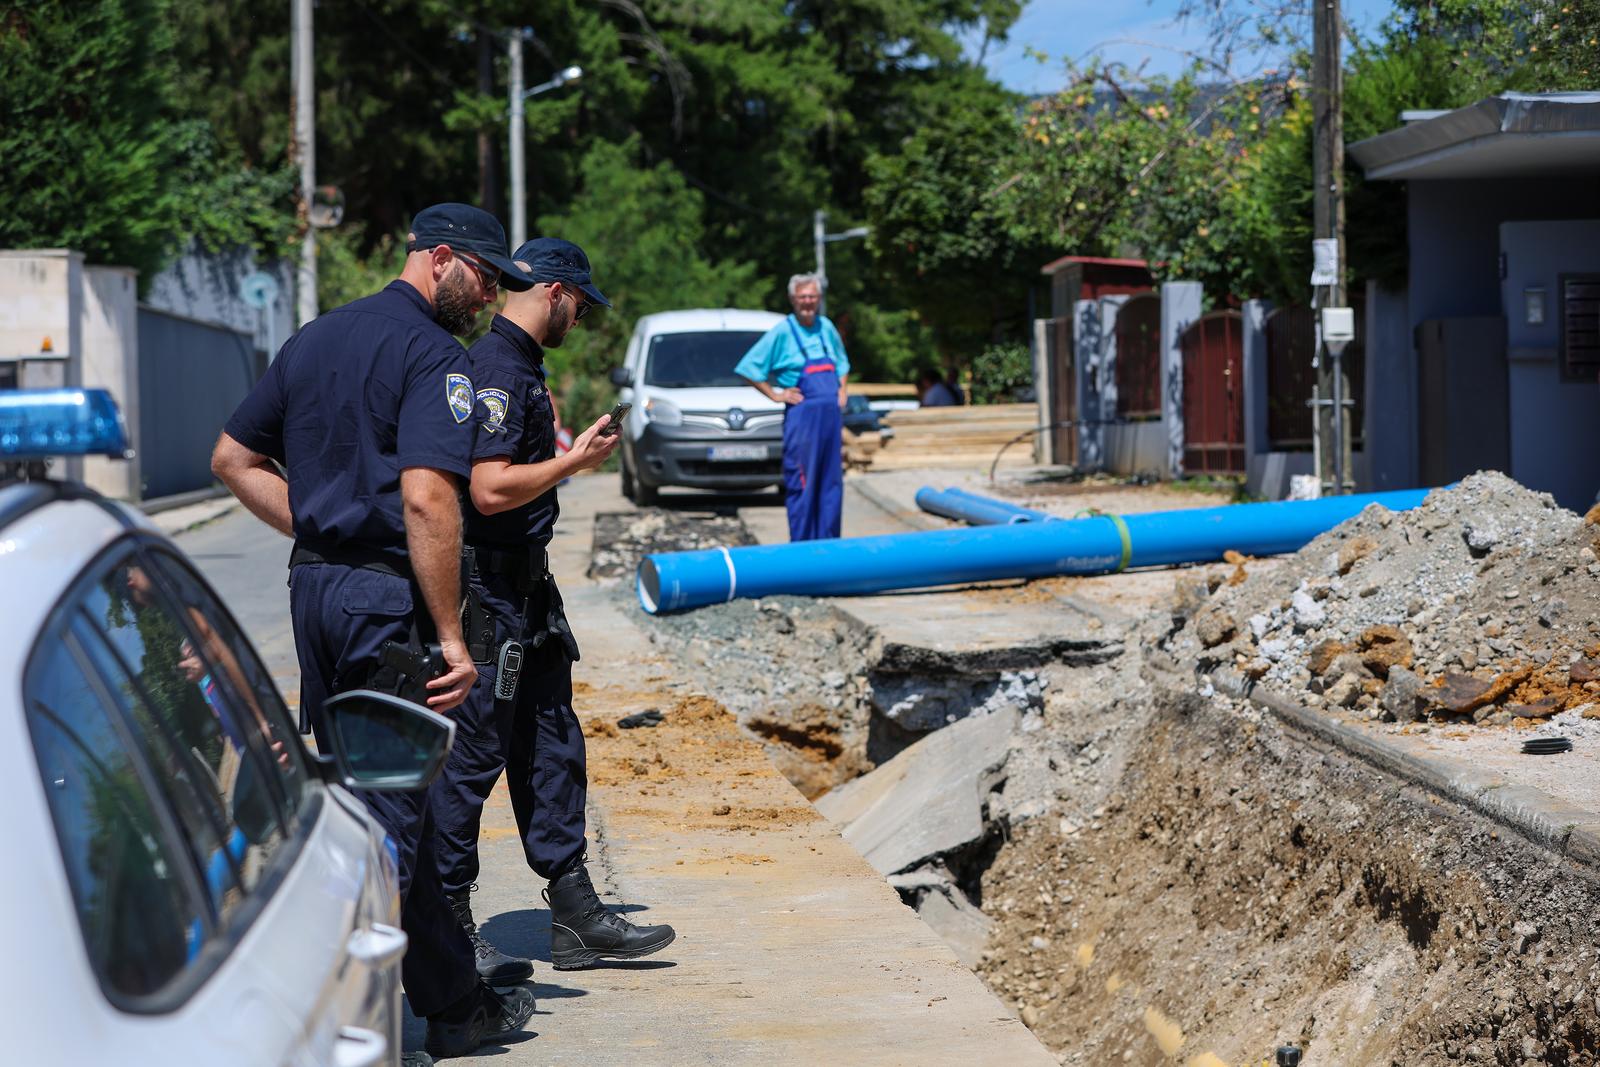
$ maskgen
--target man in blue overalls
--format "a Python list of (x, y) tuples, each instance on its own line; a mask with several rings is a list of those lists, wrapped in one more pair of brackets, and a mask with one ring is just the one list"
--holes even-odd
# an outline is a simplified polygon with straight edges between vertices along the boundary
[(788, 291), (794, 313), (768, 331), (742, 358), (734, 370), (768, 398), (786, 405), (783, 433), (783, 480), (791, 541), (840, 537), (842, 508), (841, 411), (846, 402), (846, 386), (850, 366), (840, 337), (831, 320), (820, 314), (821, 282), (815, 274), (798, 274), (789, 279)]
[(574, 473), (599, 466), (615, 449), (621, 437), (601, 434), (610, 419), (604, 415), (578, 437), (565, 455), (555, 456), (555, 420), (542, 360), (591, 308), (610, 305), (592, 282), (589, 260), (577, 245), (549, 237), (526, 242), (513, 258), (536, 284), (526, 293), (513, 294), (470, 353), (480, 417), (476, 432), (465, 533), (469, 585), (467, 637), (482, 679), (458, 712), (456, 743), (433, 790), (443, 885), (476, 950), (479, 973), (492, 982), (521, 980), (531, 974), (531, 962), (502, 954), (478, 933), (468, 898), (478, 871), (477, 845), (482, 807), (503, 770), (528, 863), (537, 875), (549, 881), (552, 963), (559, 971), (590, 966), (602, 958), (636, 958), (664, 949), (676, 936), (669, 925), (637, 927), (601, 904), (585, 867), (586, 757), (581, 727), (572, 707), (572, 664), (579, 656), (545, 553), (559, 513), (556, 485)]
[[(227, 424), (214, 451), (212, 469), (252, 513), (295, 540), (290, 575), (292, 620), (301, 674), (301, 708), (323, 750), (328, 745), (321, 704), (338, 691), (368, 687), (398, 692), (443, 713), (460, 704), (478, 678), (460, 626), (461, 481), (469, 475), (475, 398), (466, 353), (450, 334), (466, 333), (498, 288), (527, 289), (532, 282), (506, 258), (503, 228), (491, 215), (466, 205), (442, 203), (415, 216), (403, 273), (381, 292), (331, 311), (308, 324), (290, 339)], [(359, 794), (394, 843), (398, 855), (403, 928), (410, 938), (401, 973), (412, 1011), (428, 1020), (426, 1050), (435, 1055), (462, 1055), (523, 1028), (535, 1006), (531, 989), (496, 991), (478, 979), (471, 944), (449, 914), (440, 882), (427, 792)], [(415, 661), (427, 643), (436, 639), (446, 667), (438, 677)]]

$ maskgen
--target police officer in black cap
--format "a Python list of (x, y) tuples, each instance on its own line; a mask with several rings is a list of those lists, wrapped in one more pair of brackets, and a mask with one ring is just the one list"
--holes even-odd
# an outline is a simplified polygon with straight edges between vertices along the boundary
[[(250, 511), (295, 541), (290, 576), (292, 621), (301, 673), (301, 707), (322, 749), (328, 741), (320, 706), (335, 692), (368, 687), (402, 693), (442, 713), (460, 705), (478, 679), (460, 625), (461, 481), (469, 477), (475, 397), (466, 353), (450, 334), (465, 333), (499, 288), (526, 290), (533, 282), (506, 258), (504, 230), (492, 216), (468, 205), (444, 204), (424, 209), (413, 221), (404, 270), (385, 290), (322, 315), (291, 338), (227, 424), (214, 452), (212, 469)], [(478, 978), (470, 942), (444, 905), (427, 791), (361, 795), (398, 848), (403, 927), (410, 938), (401, 973), (412, 1011), (428, 1020), (426, 1047), (431, 1055), (462, 1055), (523, 1028), (535, 1006), (531, 989), (495, 990)], [(432, 641), (443, 658), (443, 672), (434, 677), (426, 652)]]
[(601, 465), (620, 441), (603, 416), (578, 436), (564, 457), (554, 454), (555, 423), (544, 367), (544, 349), (559, 347), (568, 333), (592, 308), (611, 306), (593, 283), (586, 254), (572, 242), (543, 237), (523, 244), (512, 257), (536, 284), (528, 292), (513, 294), (470, 353), (479, 413), (465, 522), (469, 585), (467, 634), (482, 679), (457, 714), (457, 741), (433, 790), (443, 883), (464, 928), (473, 939), (480, 973), (496, 981), (521, 979), (531, 973), (531, 962), (502, 954), (477, 933), (468, 897), (478, 870), (477, 846), (481, 808), (504, 770), (527, 861), (537, 875), (549, 880), (552, 964), (559, 970), (586, 968), (603, 958), (637, 958), (664, 949), (676, 936), (670, 925), (638, 927), (600, 903), (584, 864), (586, 780), (585, 744), (572, 704), (572, 663), (580, 656), (545, 555), (559, 513), (556, 486), (569, 475)]

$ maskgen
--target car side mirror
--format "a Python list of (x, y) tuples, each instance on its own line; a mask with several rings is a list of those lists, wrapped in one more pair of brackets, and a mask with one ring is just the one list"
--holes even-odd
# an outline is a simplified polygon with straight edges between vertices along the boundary
[(609, 380), (615, 387), (620, 388), (627, 387), (632, 384), (633, 377), (630, 371), (625, 367), (613, 367), (609, 373)]
[(426, 787), (436, 778), (454, 741), (455, 723), (403, 698), (370, 690), (354, 690), (337, 695), (323, 704), (336, 780), (348, 788), (387, 791), (415, 791)]

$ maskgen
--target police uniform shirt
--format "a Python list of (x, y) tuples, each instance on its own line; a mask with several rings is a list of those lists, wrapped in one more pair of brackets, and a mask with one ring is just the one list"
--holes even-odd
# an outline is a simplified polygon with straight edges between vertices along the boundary
[[(513, 464), (541, 463), (555, 457), (555, 418), (545, 378), (543, 348), (517, 324), (498, 314), (492, 321), (490, 331), (469, 349), (471, 372), (477, 388), (478, 417), (472, 459), (503, 458)], [(516, 548), (549, 542), (560, 509), (554, 487), (523, 506), (487, 517), (469, 505), (465, 511), (465, 541), (470, 544)]]
[(469, 478), (474, 394), (466, 351), (434, 320), (431, 306), (413, 286), (397, 279), (380, 292), (335, 309), (310, 322), (283, 346), (273, 364), (225, 425), (226, 432), (245, 447), (279, 461), (286, 469), (296, 539), (322, 545), (351, 545), (403, 556), (406, 550), (400, 479), (403, 468), (425, 467)]

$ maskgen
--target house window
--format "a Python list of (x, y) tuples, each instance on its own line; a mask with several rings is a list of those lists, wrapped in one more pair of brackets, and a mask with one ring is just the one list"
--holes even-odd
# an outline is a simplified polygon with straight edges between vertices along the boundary
[(1593, 382), (1600, 376), (1600, 273), (1560, 274), (1559, 281), (1561, 338), (1560, 343), (1561, 372), (1563, 380)]

